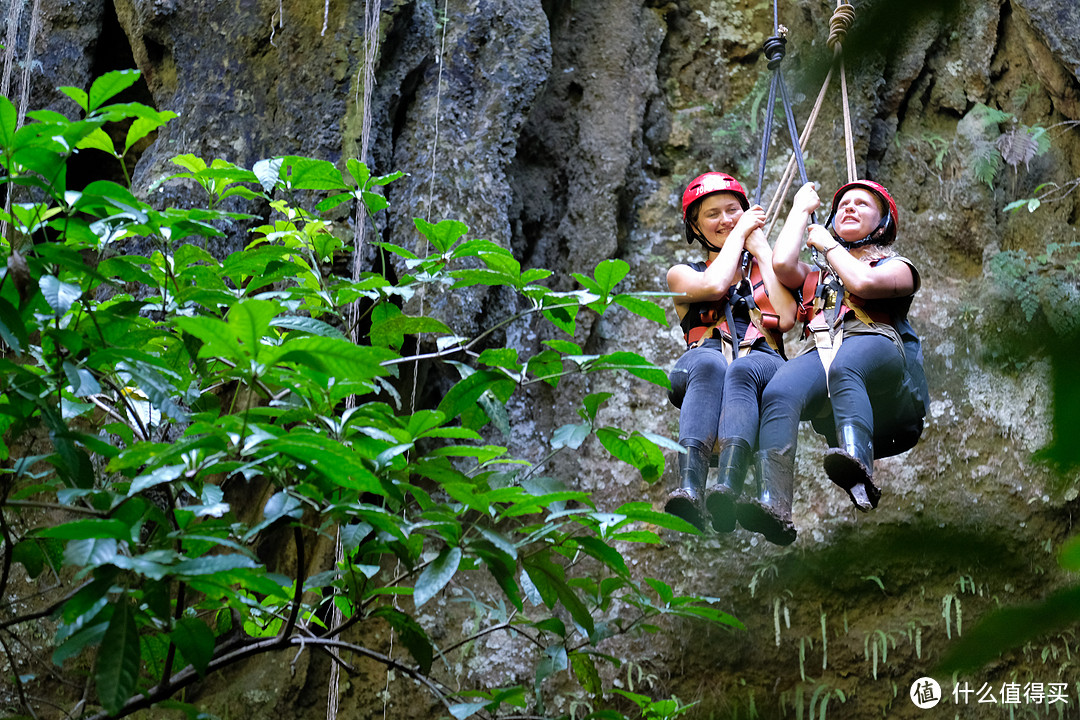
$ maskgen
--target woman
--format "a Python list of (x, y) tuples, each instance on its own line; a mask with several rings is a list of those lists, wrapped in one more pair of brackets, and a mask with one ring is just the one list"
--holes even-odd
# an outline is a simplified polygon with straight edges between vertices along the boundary
[[(756, 403), (765, 384), (782, 362), (782, 333), (794, 326), (797, 305), (791, 293), (779, 282), (772, 268), (771, 250), (761, 230), (766, 216), (760, 205), (751, 207), (742, 186), (730, 175), (710, 171), (694, 179), (683, 192), (682, 215), (688, 243), (700, 242), (707, 252), (707, 261), (673, 265), (666, 276), (688, 349), (672, 369), (670, 400), (680, 411), (679, 442), (687, 451), (679, 456), (680, 486), (669, 494), (664, 510), (685, 519), (701, 529), (705, 526), (706, 503), (714, 529), (727, 533), (735, 528), (735, 505), (757, 433)], [(705, 493), (705, 483), (711, 454), (723, 423), (719, 446), (720, 480)], [(727, 411), (729, 396), (747, 405), (738, 412)]]
[[(757, 501), (741, 504), (737, 510), (740, 523), (780, 545), (793, 542), (797, 533), (791, 519), (794, 459), (799, 419), (815, 419), (831, 408), (835, 443), (826, 453), (823, 466), (830, 479), (845, 490), (855, 506), (863, 512), (876, 507), (881, 493), (872, 481), (875, 425), (892, 421), (905, 393), (905, 348), (901, 334), (909, 329), (906, 317), (920, 277), (913, 264), (890, 249), (898, 230), (897, 205), (884, 187), (874, 181), (860, 180), (843, 185), (834, 195), (832, 213), (826, 226), (808, 224), (811, 215), (821, 204), (812, 182), (799, 189), (772, 256), (776, 275), (787, 287), (802, 288), (807, 332), (816, 343), (776, 372), (763, 394), (757, 463), (761, 492)], [(803, 239), (824, 269), (818, 270), (798, 259)]]

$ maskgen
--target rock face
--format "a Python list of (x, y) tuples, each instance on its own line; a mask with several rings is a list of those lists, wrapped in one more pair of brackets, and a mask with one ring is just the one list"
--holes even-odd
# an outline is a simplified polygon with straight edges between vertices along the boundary
[[(685, 637), (627, 645), (637, 664), (618, 679), (630, 689), (701, 701), (694, 717), (789, 716), (829, 697), (829, 717), (909, 716), (908, 687), (932, 669), (947, 643), (993, 607), (1035, 601), (1063, 582), (1053, 554), (1070, 532), (1078, 491), (1031, 455), (1076, 430), (1054, 424), (1051, 381), (1071, 359), (1031, 337), (1021, 348), (996, 337), (1023, 335), (1023, 315), (990, 277), (1002, 251), (1040, 252), (1078, 242), (1080, 146), (1080, 10), (1074, 0), (914, 0), (856, 3), (859, 18), (844, 42), (858, 172), (886, 183), (900, 204), (900, 249), (920, 266), (923, 284), (911, 316), (922, 334), (932, 401), (922, 442), (905, 456), (878, 461), (885, 497), (876, 513), (858, 516), (820, 469), (822, 441), (806, 428), (800, 440), (795, 511), (800, 539), (784, 550), (744, 534), (688, 539), (672, 535), (665, 547), (632, 550), (636, 569), (686, 591), (715, 597), (748, 628), (722, 636), (679, 627)], [(770, 6), (748, 0), (684, 0), (680, 2), (455, 0), (439, 3), (386, 0), (381, 6), (365, 159), (376, 173), (408, 172), (387, 190), (391, 208), (377, 229), (388, 241), (414, 249), (421, 242), (411, 218), (455, 218), (512, 250), (523, 265), (551, 268), (562, 290), (605, 258), (622, 258), (632, 265), (627, 290), (663, 290), (668, 266), (700, 255), (682, 239), (677, 200), (688, 179), (707, 169), (727, 170), (755, 187), (761, 129), (759, 109), (769, 77), (759, 48), (774, 29)], [(37, 33), (30, 35), (31, 7), (20, 16), (14, 61), (30, 64), (29, 107), (72, 110), (52, 88), (84, 85), (105, 70), (138, 66), (145, 80), (144, 101), (180, 114), (139, 157), (134, 178), (142, 189), (170, 171), (169, 158), (186, 152), (248, 166), (268, 156), (297, 153), (343, 162), (363, 148), (365, 4), (298, 0), (40, 0)], [(676, 437), (677, 415), (660, 389), (640, 381), (591, 379), (539, 391), (511, 407), (513, 450), (538, 460), (554, 427), (576, 420), (574, 399), (582, 390), (614, 392), (601, 421)], [(832, 56), (824, 41), (834, 3), (821, 0), (781, 2), (780, 20), (789, 30), (785, 74), (802, 128)], [(548, 469), (611, 504), (644, 499), (659, 505), (671, 478), (650, 487), (597, 445)], [(682, 347), (676, 330), (659, 334), (636, 316), (612, 314), (580, 323), (578, 343), (602, 351), (628, 349), (670, 368)], [(323, 684), (305, 660), (293, 685), (266, 681), (212, 706), (238, 713), (320, 718)], [(970, 682), (1068, 682), (1075, 703), (1074, 637), (1044, 637)], [(845, 177), (839, 90), (835, 79), (806, 152), (808, 173), (828, 191)], [(464, 335), (482, 330), (501, 299), (478, 290), (428, 299), (426, 308)], [(1002, 155), (998, 141), (1015, 123), (987, 121), (982, 105), (1011, 113), (1017, 125), (1046, 130), (1048, 149), (1028, 159)], [(471, 679), (516, 661), (505, 636), (491, 635), (462, 672)], [(341, 717), (371, 717), (386, 677), (352, 684)], [(761, 196), (770, 199), (787, 158), (787, 134), (778, 125)], [(412, 689), (390, 685), (398, 717), (428, 717), (427, 705), (404, 705)], [(1004, 212), (1008, 202), (1045, 195), (1049, 186), (1061, 190), (1035, 212)], [(531, 348), (542, 339), (530, 327), (511, 327), (507, 341)], [(975, 704), (953, 708), (960, 717), (981, 717)], [(183, 189), (171, 188), (162, 201), (183, 203)]]

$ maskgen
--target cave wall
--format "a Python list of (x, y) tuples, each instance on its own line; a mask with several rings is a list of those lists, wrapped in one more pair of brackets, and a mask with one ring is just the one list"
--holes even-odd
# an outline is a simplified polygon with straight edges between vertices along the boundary
[[(1001, 210), (1049, 181), (1064, 185), (1080, 175), (1080, 75), (1080, 10), (1073, 0), (916, 0), (900, 5), (883, 1), (858, 3), (858, 21), (844, 45), (859, 172), (886, 183), (901, 206), (900, 250), (919, 265), (924, 283), (911, 315), (922, 336), (932, 400), (924, 438), (910, 453), (877, 463), (885, 495), (877, 512), (859, 516), (820, 471), (821, 440), (806, 429), (801, 436), (795, 509), (799, 540), (783, 550), (744, 533), (693, 538), (670, 534), (662, 547), (626, 548), (637, 572), (664, 579), (680, 591), (712, 596), (747, 625), (747, 631), (706, 633), (681, 625), (673, 636), (624, 641), (637, 662), (637, 688), (701, 701), (697, 717), (744, 716), (749, 706), (791, 712), (797, 687), (842, 689), (847, 702), (830, 704), (830, 717), (905, 716), (907, 687), (928, 668), (962, 626), (996, 605), (1034, 601), (1065, 582), (1052, 553), (1072, 531), (1076, 478), (1062, 478), (1031, 458), (1052, 436), (1049, 357), (1001, 357), (993, 352), (994, 295), (987, 264), (1001, 250), (1040, 251), (1048, 242), (1075, 243), (1080, 206), (1075, 191), (1033, 213)], [(682, 240), (677, 200), (688, 179), (707, 169), (727, 170), (755, 187), (761, 128), (749, 112), (760, 104), (768, 79), (759, 47), (772, 30), (771, 6), (752, 0), (513, 2), (505, 0), (387, 1), (382, 4), (367, 161), (376, 173), (408, 172), (386, 190), (392, 207), (378, 223), (383, 239), (420, 251), (412, 217), (462, 219), (472, 232), (510, 247), (523, 265), (551, 268), (560, 290), (607, 257), (631, 264), (626, 290), (662, 290), (667, 266), (700, 255)], [(102, 71), (137, 65), (147, 102), (179, 114), (138, 159), (135, 184), (144, 190), (170, 171), (169, 158), (186, 152), (247, 166), (272, 155), (299, 153), (341, 162), (360, 148), (365, 5), (307, 0), (42, 0), (31, 67), (30, 106), (69, 110), (55, 86), (85, 86)], [(593, 376), (535, 389), (511, 402), (511, 451), (539, 460), (555, 427), (576, 420), (576, 398), (583, 392), (613, 391), (600, 422), (675, 436), (678, 416), (661, 389), (633, 379)], [(784, 66), (800, 127), (814, 101), (830, 57), (824, 39), (833, 2), (796, 0), (780, 7), (790, 44)], [(970, 112), (979, 103), (1013, 112), (1021, 123), (1051, 128), (1051, 150), (985, 184), (974, 177), (968, 161), (988, 139)], [(545, 472), (597, 495), (600, 506), (644, 499), (659, 507), (674, 474), (651, 486), (596, 444), (550, 463)], [(597, 351), (630, 350), (670, 368), (682, 348), (676, 327), (660, 332), (636, 316), (614, 312), (581, 321), (576, 341)], [(247, 712), (319, 717), (320, 664), (304, 662), (289, 688), (257, 683), (219, 706)], [(831, 189), (845, 176), (838, 91), (835, 81), (806, 154), (809, 176)], [(425, 309), (464, 334), (477, 332), (506, 299), (482, 289), (425, 298)], [(1062, 636), (1014, 654), (986, 672), (986, 681), (1020, 675), (1043, 683), (1079, 677), (1067, 664), (1042, 661), (1044, 648), (1074, 653), (1075, 638)], [(493, 666), (525, 674), (519, 647), (493, 634), (481, 641), (463, 670), (468, 681), (490, 678)], [(350, 680), (341, 716), (362, 718), (377, 710), (385, 673), (373, 668), (371, 678)], [(397, 717), (427, 717), (428, 706), (399, 680), (388, 692)], [(768, 200), (787, 158), (787, 134), (778, 126), (762, 193)], [(523, 323), (506, 329), (506, 342), (534, 350), (546, 332)], [(168, 184), (159, 191), (162, 202), (190, 202), (189, 189)], [(883, 636), (890, 661), (875, 668), (868, 651)], [(30, 6), (21, 16), (17, 60), (24, 61)], [(223, 252), (243, 246), (240, 230), (218, 249)]]

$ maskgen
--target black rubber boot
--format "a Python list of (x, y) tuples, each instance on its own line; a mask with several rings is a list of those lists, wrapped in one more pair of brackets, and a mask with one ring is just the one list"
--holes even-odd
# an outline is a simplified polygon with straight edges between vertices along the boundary
[(827, 449), (823, 462), (824, 470), (832, 481), (845, 490), (855, 507), (864, 512), (877, 508), (881, 492), (872, 482), (873, 464), (873, 439), (869, 433), (851, 424), (847, 424), (837, 427), (837, 438), (839, 447)]
[(793, 452), (770, 449), (757, 452), (754, 456), (755, 474), (755, 497), (747, 497), (736, 505), (737, 522), (745, 529), (762, 534), (769, 542), (778, 545), (789, 545), (796, 539), (797, 533), (791, 515), (794, 479), (794, 461)]
[(736, 503), (742, 491), (751, 453), (750, 447), (744, 440), (736, 438), (727, 438), (719, 440), (718, 471), (717, 481), (709, 486), (705, 493), (705, 507), (715, 532), (728, 533), (735, 529), (736, 521)]
[(680, 487), (669, 493), (664, 507), (664, 511), (682, 518), (702, 531), (705, 527), (705, 520), (703, 514), (703, 501), (704, 487), (709, 467), (709, 451), (695, 446), (686, 446), (687, 453), (679, 455)]

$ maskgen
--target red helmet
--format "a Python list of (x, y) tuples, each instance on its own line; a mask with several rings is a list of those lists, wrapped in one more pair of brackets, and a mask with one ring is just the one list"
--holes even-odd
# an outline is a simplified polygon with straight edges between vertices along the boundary
[(849, 190), (853, 188), (862, 188), (874, 194), (882, 203), (887, 210), (877, 228), (864, 240), (856, 244), (863, 244), (872, 243), (886, 245), (894, 241), (897, 235), (899, 222), (897, 205), (887, 189), (883, 185), (870, 180), (860, 179), (842, 185), (835, 193), (832, 203), (832, 210), (827, 223), (828, 228), (832, 226), (840, 199)]
[(727, 174), (718, 172), (707, 172), (692, 180), (684, 191), (682, 198), (682, 216), (685, 223), (687, 219), (687, 212), (690, 205), (697, 200), (707, 195), (719, 192), (729, 192), (736, 195), (744, 211), (748, 209), (750, 205), (745, 191), (740, 183), (733, 177)]

